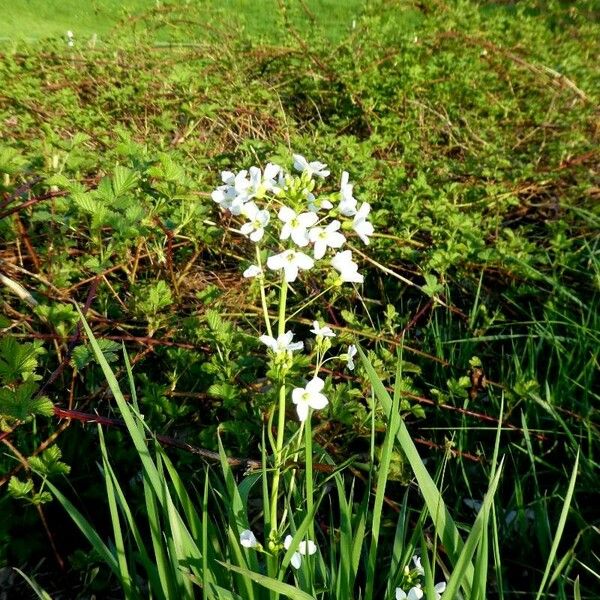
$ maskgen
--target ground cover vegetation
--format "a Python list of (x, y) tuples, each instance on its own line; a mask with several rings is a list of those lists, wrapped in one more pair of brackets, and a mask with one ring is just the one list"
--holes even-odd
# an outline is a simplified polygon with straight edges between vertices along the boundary
[[(0, 589), (10, 597), (70, 597), (341, 598), (595, 598), (600, 587), (598, 485), (598, 168), (598, 7), (592, 2), (490, 3), (382, 0), (327, 9), (327, 2), (256, 3), (252, 11), (209, 12), (206, 4), (160, 4), (122, 20), (101, 40), (77, 32), (31, 43), (11, 41), (0, 47), (0, 302), (0, 442)], [(260, 4), (269, 18), (254, 18)]]

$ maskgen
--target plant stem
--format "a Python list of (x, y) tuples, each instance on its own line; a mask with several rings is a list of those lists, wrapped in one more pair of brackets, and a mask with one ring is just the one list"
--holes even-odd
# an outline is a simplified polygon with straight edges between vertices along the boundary
[[(273, 484), (271, 492), (271, 537), (275, 537), (277, 528), (277, 511), (278, 491), (281, 471), (285, 424), (286, 393), (285, 378), (282, 378), (279, 393), (278, 418), (276, 446), (275, 451), (275, 460), (273, 480)], [(281, 284), (280, 293), (278, 324), (278, 336), (285, 334), (287, 293), (288, 284), (284, 277)]]
[[(263, 275), (261, 273), (260, 278), (260, 289), (262, 309), (266, 327), (267, 333), (270, 337), (273, 337), (271, 324), (269, 316), (265, 290), (264, 279)], [(256, 244), (256, 252), (257, 266), (262, 270), (262, 266), (259, 247)]]

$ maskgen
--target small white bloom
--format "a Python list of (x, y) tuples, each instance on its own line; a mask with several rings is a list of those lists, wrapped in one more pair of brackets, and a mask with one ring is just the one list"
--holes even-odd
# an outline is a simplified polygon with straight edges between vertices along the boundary
[(373, 235), (374, 231), (373, 225), (367, 219), (371, 208), (369, 203), (364, 202), (354, 217), (352, 227), (364, 243), (368, 245), (369, 241), (368, 236)]
[(316, 410), (324, 408), (328, 404), (328, 400), (325, 395), (321, 393), (324, 386), (324, 382), (320, 377), (315, 377), (303, 388), (295, 388), (292, 392), (292, 401), (296, 406), (298, 417), (301, 422), (307, 419), (309, 408)]
[(245, 223), (240, 229), (242, 234), (248, 236), (253, 242), (257, 242), (261, 240), (264, 234), (264, 229), (269, 222), (270, 216), (268, 211), (259, 209), (257, 205), (253, 202), (247, 202), (242, 209), (242, 214), (248, 218), (249, 222)]
[(233, 200), (234, 200), (237, 194), (232, 186), (226, 185), (222, 185), (212, 192), (211, 195), (212, 199), (224, 209), (229, 209)]
[(314, 265), (314, 260), (309, 256), (301, 252), (290, 249), (279, 254), (271, 256), (267, 259), (267, 267), (275, 271), (283, 269), (285, 274), (285, 281), (292, 282), (296, 280), (299, 270), (306, 270), (311, 269)]
[(316, 214), (312, 212), (307, 212), (298, 214), (290, 208), (283, 206), (278, 213), (278, 217), (284, 224), (280, 233), (280, 239), (285, 240), (291, 236), (292, 240), (300, 247), (308, 245), (309, 241), (308, 232), (308, 228), (316, 224), (318, 218)]
[(240, 543), (243, 547), (248, 548), (254, 548), (258, 546), (258, 542), (254, 534), (251, 530), (243, 530), (240, 535)]
[(69, 30), (66, 32), (67, 44), (69, 47), (73, 47), (74, 45), (74, 35), (72, 31), (70, 30)]
[(436, 594), (436, 600), (441, 600), (443, 594), (446, 588), (446, 582), (439, 582), (441, 583), (437, 583), (434, 587), (434, 590)]
[(262, 270), (259, 266), (255, 265), (250, 265), (243, 273), (243, 277), (246, 278), (253, 278), (258, 276), (262, 274)]
[(349, 174), (345, 171), (343, 171), (340, 187), (340, 197), (339, 210), (341, 215), (348, 216), (352, 216), (356, 214), (357, 210), (357, 201), (353, 196), (353, 185), (349, 184)]
[(315, 227), (310, 230), (308, 234), (309, 240), (314, 243), (314, 258), (318, 260), (324, 256), (328, 247), (336, 249), (342, 247), (345, 241), (345, 237), (338, 231), (341, 226), (340, 222), (338, 220), (334, 220), (324, 228), (320, 227)]
[(419, 556), (415, 555), (412, 558), (415, 568), (415, 569), (420, 576), (424, 576), (424, 570), (421, 563), (421, 559)]
[(260, 336), (259, 340), (274, 352), (280, 354), (288, 351), (291, 352), (303, 349), (303, 342), (292, 342), (293, 336), (294, 335), (292, 331), (287, 331), (286, 333), (281, 335), (276, 338), (266, 335)]
[(408, 594), (401, 588), (396, 588), (395, 592), (395, 596), (396, 600), (420, 600), (423, 596), (423, 592), (420, 585), (418, 585), (413, 587), (409, 590)]
[(407, 596), (407, 600), (420, 600), (422, 599), (424, 594), (422, 590), (420, 585), (418, 584), (410, 589)]
[(352, 253), (349, 249), (335, 254), (331, 261), (332, 266), (339, 272), (342, 280), (344, 282), (362, 283), (364, 280), (364, 276), (358, 273), (358, 265), (352, 261)]
[(322, 209), (325, 210), (329, 210), (333, 208), (333, 204), (329, 200), (325, 199), (321, 199), (317, 200), (315, 196), (311, 191), (305, 190), (305, 194), (308, 205), (308, 210), (315, 213)]
[[(302, 541), (298, 546), (298, 550), (293, 554), (290, 562), (295, 569), (299, 569), (301, 565), (302, 556), (311, 555), (315, 554), (317, 550), (316, 544), (311, 540), (306, 541)], [(293, 540), (292, 535), (287, 535), (284, 541), (284, 547), (287, 551), (289, 549)]]
[(335, 337), (336, 335), (330, 327), (326, 326), (321, 327), (318, 321), (313, 321), (313, 327), (310, 331), (316, 335), (314, 336), (320, 336), (324, 338), (327, 337)]
[(301, 172), (307, 172), (311, 178), (314, 175), (325, 178), (331, 173), (327, 169), (327, 165), (318, 161), (308, 162), (302, 155), (294, 154), (293, 156), (295, 169)]
[(354, 370), (355, 366), (354, 360), (353, 360), (355, 355), (357, 354), (357, 349), (355, 345), (350, 345), (348, 346), (347, 355), (347, 365), (349, 370)]
[(267, 191), (273, 191), (279, 189), (279, 176), (282, 174), (282, 170), (280, 166), (273, 163), (268, 163), (264, 170), (262, 183), (264, 187)]

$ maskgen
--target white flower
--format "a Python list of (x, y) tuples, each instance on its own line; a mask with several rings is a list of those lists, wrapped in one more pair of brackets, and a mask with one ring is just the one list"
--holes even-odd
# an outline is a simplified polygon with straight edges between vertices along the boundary
[(327, 337), (335, 337), (336, 335), (331, 328), (327, 326), (321, 327), (318, 321), (313, 321), (313, 327), (310, 331), (316, 335), (314, 336), (320, 336), (324, 338)]
[(331, 172), (327, 169), (327, 165), (318, 161), (308, 162), (302, 155), (294, 154), (293, 156), (295, 169), (301, 172), (307, 172), (310, 177), (314, 175), (324, 178), (328, 176)]
[(418, 585), (413, 587), (409, 590), (408, 594), (400, 588), (396, 588), (395, 593), (396, 600), (420, 600), (423, 596), (423, 592), (420, 585)]
[(233, 200), (236, 198), (237, 194), (234, 187), (227, 185), (222, 185), (212, 192), (211, 195), (212, 199), (224, 209), (229, 209)]
[(315, 196), (312, 192), (306, 190), (304, 191), (308, 206), (309, 211), (316, 213), (321, 209), (328, 210), (333, 209), (333, 204), (329, 200), (325, 199), (321, 199), (317, 200)]
[(371, 208), (369, 203), (364, 202), (354, 217), (352, 227), (364, 243), (368, 245), (369, 241), (368, 237), (374, 233), (374, 226), (367, 219)]
[(279, 210), (278, 217), (284, 224), (281, 230), (280, 239), (285, 240), (291, 236), (292, 240), (300, 247), (308, 245), (309, 241), (308, 232), (308, 228), (313, 226), (318, 220), (318, 216), (313, 212), (307, 212), (298, 214), (290, 208), (284, 206)]
[(325, 254), (328, 247), (333, 248), (339, 248), (345, 243), (345, 237), (338, 231), (341, 225), (338, 220), (334, 220), (324, 228), (320, 227), (315, 227), (310, 230), (308, 234), (309, 240), (314, 243), (314, 259), (321, 259)]
[(260, 210), (254, 202), (247, 202), (242, 209), (242, 214), (250, 220), (243, 225), (240, 230), (243, 235), (247, 235), (253, 242), (257, 242), (261, 240), (264, 234), (264, 228), (269, 223), (270, 217), (268, 210)]
[(292, 342), (293, 336), (294, 335), (292, 331), (287, 331), (286, 333), (281, 335), (276, 338), (266, 335), (260, 336), (259, 340), (274, 352), (278, 354), (283, 353), (287, 351), (292, 352), (303, 348), (303, 342)]
[(283, 269), (285, 274), (285, 280), (292, 283), (297, 278), (299, 269), (304, 270), (308, 270), (314, 266), (314, 260), (309, 256), (301, 252), (290, 249), (276, 255), (270, 256), (267, 261), (268, 268), (272, 270), (279, 270)]
[(250, 265), (243, 273), (243, 277), (246, 278), (253, 278), (262, 274), (263, 272), (261, 268), (259, 266), (255, 265)]
[(352, 216), (356, 214), (357, 210), (357, 201), (353, 196), (353, 185), (349, 184), (349, 175), (345, 170), (342, 174), (340, 189), (340, 197), (339, 210), (341, 215), (348, 216)]
[(413, 562), (415, 566), (415, 569), (420, 576), (424, 576), (424, 570), (421, 563), (421, 558), (416, 555), (415, 554), (412, 558)]
[(303, 388), (295, 388), (292, 392), (292, 401), (296, 406), (297, 413), (301, 423), (307, 419), (309, 408), (312, 408), (316, 410), (324, 408), (328, 404), (328, 400), (325, 395), (321, 393), (324, 386), (324, 382), (320, 377), (315, 377)]
[(222, 208), (230, 210), (233, 214), (238, 215), (241, 213), (244, 203), (250, 199), (248, 192), (251, 183), (247, 178), (247, 171), (243, 170), (235, 174), (230, 171), (222, 171), (221, 178), (224, 184), (220, 186), (212, 192), (211, 196), (214, 201), (219, 204)]
[(279, 166), (272, 163), (268, 163), (263, 173), (258, 167), (251, 167), (249, 171), (249, 185), (243, 192), (249, 197), (263, 197), (268, 192), (275, 192), (279, 190), (276, 180), (281, 168)]
[[(291, 563), (294, 568), (299, 569), (301, 565), (302, 556), (311, 555), (315, 554), (317, 550), (316, 544), (311, 540), (306, 541), (302, 541), (298, 546), (298, 550), (293, 554), (291, 559)], [(284, 547), (287, 551), (291, 545), (293, 539), (291, 535), (287, 535), (284, 541)]]
[(259, 545), (257, 540), (254, 534), (251, 530), (243, 530), (240, 535), (240, 543), (243, 547), (248, 548), (254, 548)]
[(348, 369), (353, 370), (354, 370), (355, 366), (354, 360), (353, 359), (354, 357), (357, 353), (357, 349), (355, 345), (350, 345), (348, 346), (347, 355), (347, 363)]
[(364, 281), (364, 277), (358, 273), (358, 265), (352, 261), (352, 253), (349, 249), (335, 254), (331, 261), (332, 266), (339, 272), (342, 280), (344, 282), (362, 283)]
[[(273, 163), (268, 163), (265, 168), (263, 175), (262, 184), (267, 191), (278, 191), (280, 186), (280, 175), (284, 175), (280, 166)], [(278, 179), (276, 182), (276, 178)]]
[(446, 582), (439, 582), (441, 583), (437, 583), (434, 587), (434, 590), (436, 594), (436, 600), (441, 600), (443, 594), (446, 588)]

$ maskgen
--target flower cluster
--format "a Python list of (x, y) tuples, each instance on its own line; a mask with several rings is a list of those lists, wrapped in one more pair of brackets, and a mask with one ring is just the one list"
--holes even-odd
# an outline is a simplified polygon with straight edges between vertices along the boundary
[[(420, 557), (414, 555), (412, 558), (414, 566), (412, 570), (406, 565), (404, 572), (406, 585), (402, 587), (397, 587), (395, 591), (395, 600), (420, 600), (425, 596), (420, 582), (416, 582), (423, 577), (425, 572), (422, 566)], [(442, 595), (446, 588), (446, 582), (441, 582), (434, 585), (435, 600), (441, 600)], [(408, 588), (407, 592), (402, 588)]]
[[(349, 183), (348, 172), (343, 172), (339, 191), (318, 197), (315, 194), (317, 179), (325, 180), (330, 174), (326, 164), (318, 161), (309, 162), (302, 155), (293, 155), (294, 168), (301, 175), (293, 175), (280, 166), (272, 163), (267, 164), (264, 170), (254, 166), (238, 172), (225, 171), (221, 173), (222, 184), (212, 192), (212, 199), (223, 209), (244, 219), (239, 231), (257, 245), (268, 239), (272, 242), (277, 240), (281, 251), (269, 255), (266, 261), (267, 269), (274, 271), (282, 271), (286, 282), (295, 282), (300, 272), (312, 269), (318, 260), (329, 259), (329, 264), (337, 273), (337, 282), (363, 283), (363, 277), (354, 261), (350, 250), (341, 250), (346, 242), (346, 234), (353, 231), (366, 245), (374, 232), (373, 224), (368, 220), (371, 208), (368, 202), (359, 203), (353, 195), (353, 185)], [(261, 264), (252, 265), (244, 271), (244, 277), (250, 278), (265, 275)]]
[[(325, 408), (329, 402), (326, 396), (322, 393), (325, 386), (324, 380), (315, 375), (303, 388), (299, 387), (292, 389), (292, 401), (296, 408), (299, 421), (303, 422), (307, 419), (310, 409), (317, 410)], [(276, 338), (266, 335), (261, 335), (258, 339), (273, 352), (276, 358), (287, 357), (296, 351), (302, 350), (304, 346), (303, 341), (293, 342), (293, 334), (290, 330)], [(315, 336), (315, 343), (321, 348), (325, 340), (335, 337), (333, 330), (327, 326), (321, 326), (318, 321), (314, 321), (311, 331)], [(349, 345), (346, 353), (339, 357), (345, 360), (350, 371), (355, 367), (353, 359), (357, 352), (355, 345)]]
[[(297, 549), (292, 555), (290, 563), (295, 569), (299, 569), (301, 566), (303, 556), (309, 556), (315, 554), (317, 551), (317, 547), (313, 540), (306, 540), (300, 542)], [(243, 530), (240, 535), (240, 544), (247, 549), (253, 549), (262, 550), (262, 546), (258, 541), (254, 533), (250, 530)], [(287, 535), (284, 540), (283, 546), (286, 551), (291, 547), (293, 540), (292, 535)]]

